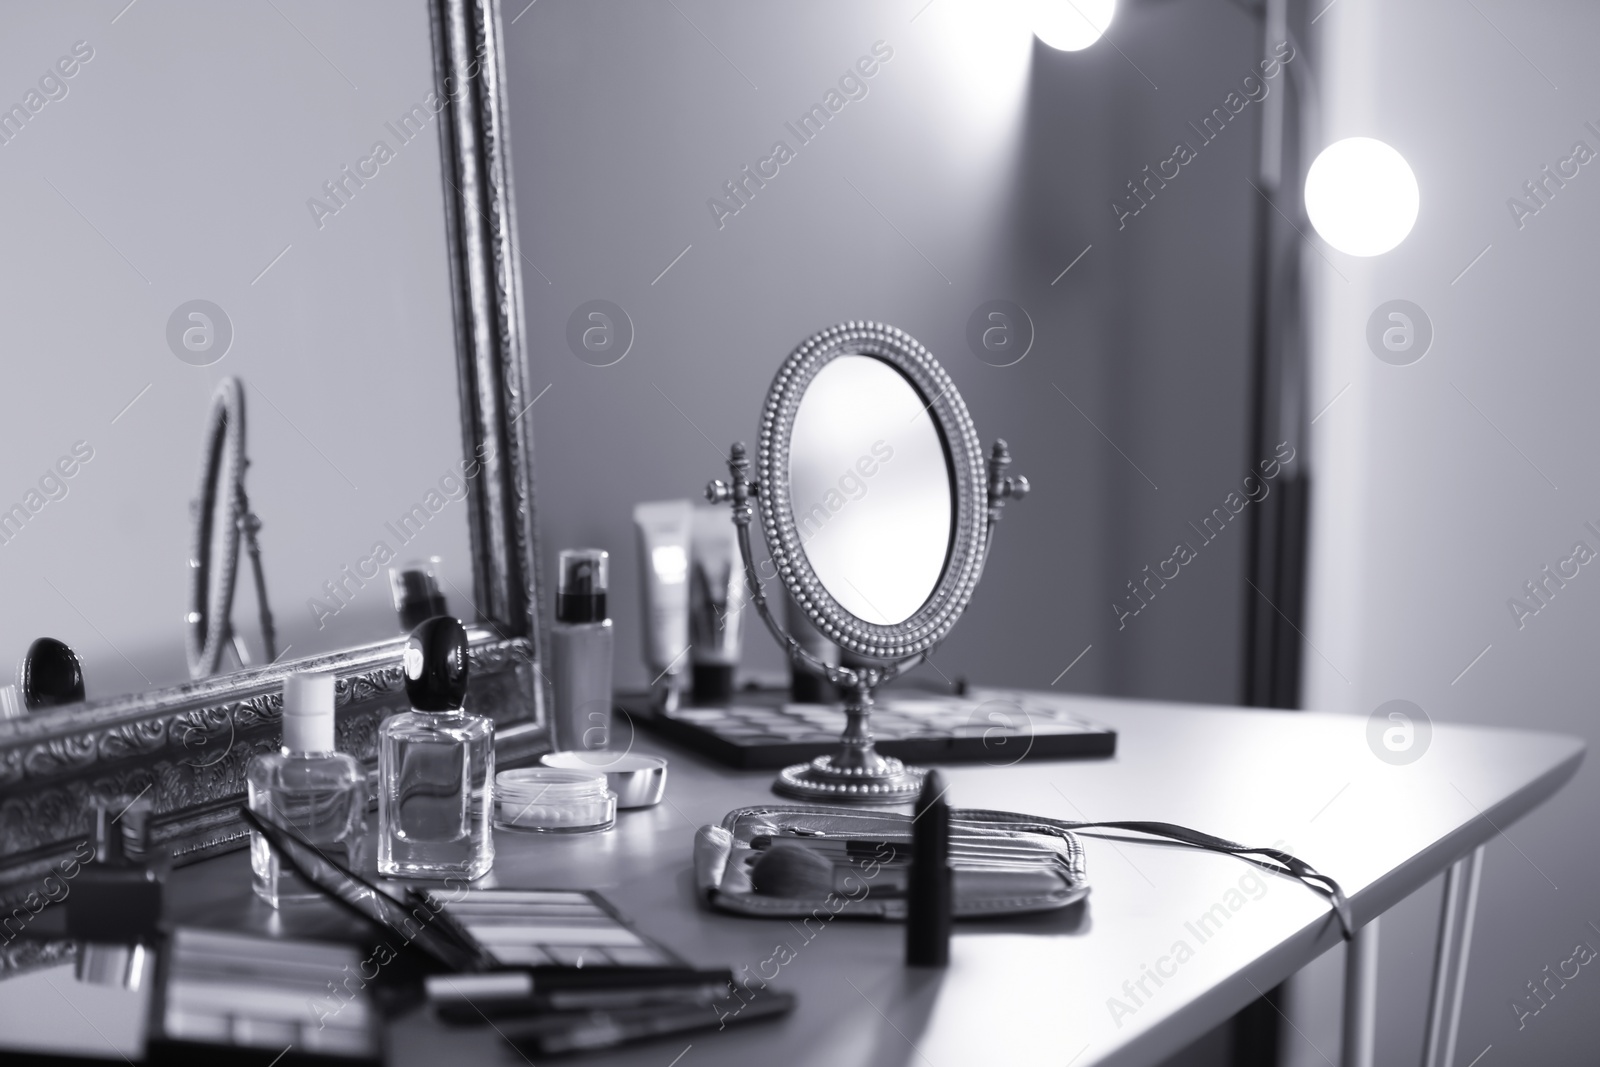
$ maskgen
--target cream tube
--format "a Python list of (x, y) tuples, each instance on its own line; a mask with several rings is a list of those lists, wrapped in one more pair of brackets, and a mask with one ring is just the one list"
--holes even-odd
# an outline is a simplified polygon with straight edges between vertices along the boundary
[[(789, 634), (801, 647), (823, 663), (837, 666), (840, 661), (840, 648), (818, 630), (796, 600), (784, 592), (786, 628)], [(790, 699), (797, 703), (830, 704), (836, 702), (837, 695), (825, 676), (819, 675), (800, 663), (790, 661), (791, 677)]]
[(639, 554), (644, 659), (660, 706), (675, 708), (688, 667), (689, 627), (689, 558), (693, 510), (688, 500), (639, 503), (633, 510)]
[(693, 510), (690, 577), (690, 633), (694, 699), (696, 704), (721, 703), (730, 699), (734, 689), (734, 671), (739, 659), (742, 612), (746, 598), (745, 577), (731, 514), (726, 507), (696, 506)]

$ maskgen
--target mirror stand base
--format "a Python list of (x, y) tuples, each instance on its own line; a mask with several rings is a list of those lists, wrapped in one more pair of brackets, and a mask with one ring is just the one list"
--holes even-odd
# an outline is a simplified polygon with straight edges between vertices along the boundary
[(897, 803), (914, 801), (920, 792), (927, 769), (906, 765), (896, 758), (879, 756), (882, 766), (871, 770), (853, 770), (835, 766), (834, 756), (824, 755), (809, 762), (789, 766), (780, 773), (772, 788), (775, 793), (797, 799), (822, 802), (880, 802)]

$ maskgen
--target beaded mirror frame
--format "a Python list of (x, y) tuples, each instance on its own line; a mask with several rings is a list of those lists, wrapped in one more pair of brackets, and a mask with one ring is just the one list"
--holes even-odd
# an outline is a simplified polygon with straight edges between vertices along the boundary
[[(463, 455), (482, 468), (467, 496), (474, 579), (469, 704), (495, 720), (497, 760), (511, 762), (546, 748), (533, 485), (533, 435), (525, 377), (525, 326), (507, 133), (501, 11), (499, 0), (429, 0), (442, 162), (442, 206), (446, 222)], [(340, 747), (375, 767), (377, 724), (405, 704), (401, 657), (403, 636), (376, 643), (0, 722), (0, 973), (29, 952), (16, 937), (81, 857), (81, 846), (92, 835), (96, 800), (150, 798), (152, 842), (180, 864), (243, 846), (248, 834), (237, 812), (245, 793), (245, 766), (253, 754), (280, 745), (282, 679), (294, 671), (323, 670), (336, 675), (336, 728)]]
[[(787, 589), (821, 633), (848, 651), (871, 658), (901, 660), (927, 652), (948, 634), (968, 604), (979, 579), (987, 552), (984, 448), (967, 409), (947, 372), (919, 342), (900, 329), (871, 322), (847, 322), (818, 332), (798, 346), (778, 370), (763, 406), (757, 455), (757, 501), (773, 564)], [(816, 575), (803, 546), (790, 492), (791, 437), (802, 398), (819, 372), (837, 358), (849, 355), (871, 356), (890, 365), (909, 382), (932, 419), (942, 445), (951, 482), (953, 522), (942, 573), (932, 592), (915, 613), (897, 624), (867, 623), (841, 605)]]
[[(1012, 460), (1004, 440), (996, 441), (985, 468), (983, 450), (969, 414), (952, 380), (926, 348), (904, 331), (881, 323), (852, 321), (828, 328), (803, 341), (779, 368), (764, 404), (760, 430), (757, 479), (751, 482), (745, 445), (733, 444), (728, 461), (730, 481), (712, 480), (705, 493), (709, 502), (731, 504), (751, 603), (796, 667), (824, 676), (843, 694), (846, 723), (837, 752), (783, 769), (772, 788), (782, 795), (813, 801), (902, 802), (916, 797), (926, 772), (877, 753), (869, 725), (874, 689), (917, 664), (954, 627), (976, 588), (1004, 502), (1027, 495), (1027, 479), (1006, 474)], [(822, 584), (803, 549), (789, 485), (790, 440), (801, 399), (818, 373), (833, 360), (850, 354), (878, 358), (900, 373), (926, 404), (945, 450), (954, 507), (952, 532), (941, 577), (919, 610), (898, 624), (868, 623), (844, 607)], [(849, 667), (824, 662), (787, 633), (767, 602), (750, 540), (755, 500), (773, 562), (786, 590), (822, 635), (863, 659)]]

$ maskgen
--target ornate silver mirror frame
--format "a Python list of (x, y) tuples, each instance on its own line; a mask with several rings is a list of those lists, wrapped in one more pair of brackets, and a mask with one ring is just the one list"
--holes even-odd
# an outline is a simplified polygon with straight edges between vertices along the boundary
[[(1005, 441), (997, 441), (986, 464), (981, 443), (965, 405), (948, 374), (920, 343), (900, 329), (872, 322), (846, 322), (808, 337), (781, 365), (768, 392), (761, 419), (756, 482), (751, 482), (745, 445), (733, 444), (728, 462), (731, 481), (713, 480), (705, 493), (712, 503), (731, 503), (750, 595), (761, 617), (797, 667), (823, 675), (845, 695), (846, 726), (837, 752), (783, 769), (773, 787), (780, 794), (811, 800), (903, 801), (916, 796), (926, 771), (877, 753), (869, 725), (874, 689), (921, 662), (955, 625), (977, 585), (1004, 502), (1027, 495), (1027, 479), (1006, 474), (1011, 461)], [(813, 379), (830, 362), (845, 355), (866, 355), (885, 362), (905, 377), (925, 405), (944, 444), (953, 497), (952, 536), (943, 571), (927, 600), (907, 619), (887, 626), (865, 621), (843, 607), (818, 578), (803, 548), (789, 490), (790, 442), (800, 402)], [(853, 665), (835, 666), (816, 657), (784, 630), (765, 599), (750, 540), (751, 498), (757, 500), (772, 562), (786, 589), (822, 635), (856, 658)]]
[[(503, 761), (535, 752), (544, 731), (543, 696), (540, 688), (531, 419), (526, 418), (524, 321), (510, 167), (498, 0), (430, 0), (439, 119), (464, 456), (480, 473), (467, 481), (476, 624), (471, 626), (472, 706), (497, 720), (497, 757)], [(383, 716), (404, 706), (401, 664), (402, 637), (378, 643), (57, 710), (46, 718), (10, 720), (0, 734), (0, 898), (9, 923), (14, 906), (38, 898), (41, 880), (71, 858), (92, 832), (94, 798), (149, 796), (154, 802), (153, 840), (181, 863), (246, 844), (247, 833), (237, 815), (248, 758), (279, 745), (281, 680), (293, 671), (318, 670), (337, 674), (338, 747), (375, 764), (376, 726)]]

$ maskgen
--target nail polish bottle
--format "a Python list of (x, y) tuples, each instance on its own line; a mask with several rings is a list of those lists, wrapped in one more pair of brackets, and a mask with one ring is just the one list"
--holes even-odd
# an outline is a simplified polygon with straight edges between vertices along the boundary
[[(273, 822), (296, 831), (338, 863), (359, 868), (367, 798), (365, 773), (355, 757), (335, 751), (335, 676), (330, 673), (301, 672), (285, 678), (282, 697), (282, 746), (280, 752), (255, 755), (247, 767), (247, 801), (251, 810)], [(325, 899), (321, 893), (283, 864), (261, 835), (251, 832), (251, 851), (254, 892), (275, 908), (288, 904)]]
[(607, 614), (608, 552), (596, 549), (573, 549), (560, 552), (555, 623), (551, 631), (553, 699), (552, 712), (552, 741), (557, 751), (602, 750), (609, 745), (612, 711), (613, 626)]
[(409, 635), (403, 656), (406, 691), (413, 710), (388, 716), (379, 729), (380, 768), (378, 872), (391, 877), (477, 879), (489, 871), (495, 859), (491, 826), (494, 769), (493, 726), (491, 719), (464, 711), (469, 669), (468, 640), (464, 626), (455, 618), (440, 616), (425, 620)]

